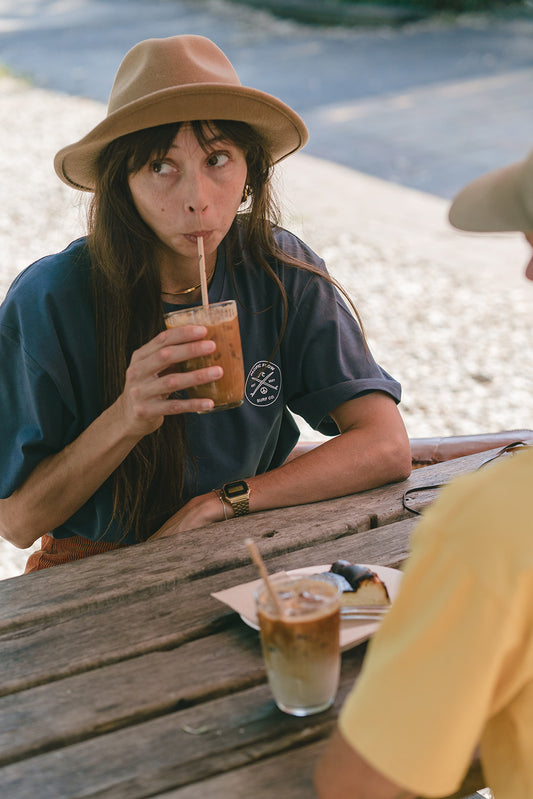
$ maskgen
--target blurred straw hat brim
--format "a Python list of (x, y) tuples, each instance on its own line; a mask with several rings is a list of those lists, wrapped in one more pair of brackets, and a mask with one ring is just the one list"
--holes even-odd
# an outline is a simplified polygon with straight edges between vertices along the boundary
[(466, 185), (453, 200), (449, 212), (449, 219), (452, 225), (461, 230), (477, 232), (533, 231), (533, 150), (526, 159), (482, 176)]
[(174, 122), (198, 120), (230, 120), (246, 122), (263, 136), (275, 163), (304, 146), (308, 139), (307, 129), (300, 117), (286, 104), (265, 92), (242, 86), (233, 66), (222, 51), (210, 40), (202, 36), (184, 35), (160, 39), (148, 39), (137, 44), (126, 54), (119, 68), (111, 91), (106, 118), (79, 141), (60, 150), (54, 160), (54, 167), (61, 180), (74, 188), (91, 191), (95, 184), (95, 165), (99, 154), (106, 145), (118, 137), (143, 129)]

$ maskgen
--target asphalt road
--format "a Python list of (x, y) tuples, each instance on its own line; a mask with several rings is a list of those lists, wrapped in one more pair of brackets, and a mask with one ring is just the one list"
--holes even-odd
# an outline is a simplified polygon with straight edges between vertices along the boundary
[(284, 20), (223, 0), (33, 0), (0, 0), (0, 63), (31, 80), (35, 85), (106, 102), (117, 67), (126, 51), (140, 39), (186, 33), (206, 34), (229, 55), (243, 83), (271, 92), (294, 107), (304, 118), (310, 130), (310, 141), (305, 151), (370, 175), (449, 199), (463, 184), (479, 174), (524, 156), (533, 145), (533, 11), (517, 16), (463, 16), (456, 20), (442, 18), (397, 29), (316, 28)]

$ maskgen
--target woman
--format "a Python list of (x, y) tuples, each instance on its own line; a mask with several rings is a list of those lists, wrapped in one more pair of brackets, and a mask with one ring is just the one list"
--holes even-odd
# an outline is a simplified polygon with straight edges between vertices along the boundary
[[(93, 192), (88, 236), (27, 268), (14, 282), (0, 310), (1, 358), (6, 366), (0, 389), (1, 426), (0, 533), (19, 548), (28, 547), (42, 535), (42, 550), (29, 557), (27, 572), (153, 537), (173, 534), (244, 513), (340, 496), (406, 477), (410, 470), (410, 446), (397, 409), (401, 387), (373, 361), (357, 323), (340, 298), (320, 259), (293, 235), (277, 227), (270, 185), (271, 166), (305, 144), (308, 133), (298, 115), (274, 97), (242, 86), (226, 56), (211, 41), (198, 35), (141, 41), (125, 57), (115, 78), (106, 118), (80, 141), (61, 150), (54, 161), (59, 178), (75, 188)], [(221, 378), (220, 366), (182, 374), (171, 368), (189, 358), (215, 350), (203, 327), (164, 328), (163, 314), (184, 305), (201, 303), (197, 253), (197, 237), (203, 236), (210, 301), (237, 299), (247, 381), (246, 399), (240, 408), (206, 416), (212, 401), (186, 398), (186, 388)], [(314, 450), (285, 463), (299, 436), (289, 408), (332, 438)], [(261, 381), (261, 399), (252, 387)]]

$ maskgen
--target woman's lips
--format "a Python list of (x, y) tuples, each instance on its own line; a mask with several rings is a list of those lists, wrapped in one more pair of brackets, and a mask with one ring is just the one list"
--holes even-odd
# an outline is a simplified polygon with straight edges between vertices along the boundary
[(194, 231), (196, 232), (188, 233), (184, 234), (184, 237), (192, 243), (196, 244), (199, 237), (204, 239), (204, 242), (211, 235), (211, 231)]

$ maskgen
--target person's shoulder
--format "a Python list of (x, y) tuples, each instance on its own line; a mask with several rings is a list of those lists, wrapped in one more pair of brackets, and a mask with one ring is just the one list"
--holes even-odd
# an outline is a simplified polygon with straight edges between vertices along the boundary
[[(309, 265), (321, 271), (326, 271), (323, 259), (306, 243), (293, 232), (275, 223), (270, 223), (273, 247), (285, 255)], [(244, 257), (245, 264), (249, 261), (247, 241), (249, 234), (247, 218), (243, 217), (234, 228), (237, 236), (238, 245)], [(263, 244), (263, 253), (272, 268), (277, 271), (280, 269), (281, 265), (269, 248)]]
[(68, 280), (82, 275), (88, 269), (89, 259), (85, 238), (80, 238), (70, 243), (63, 251), (44, 256), (31, 264), (18, 275), (13, 282), (10, 290), (18, 291), (36, 286), (41, 288), (47, 284), (60, 286), (65, 284)]
[(468, 560), (481, 562), (495, 580), (503, 560), (518, 570), (529, 562), (529, 568), (533, 568), (533, 549), (531, 545), (531, 504), (530, 495), (533, 478), (533, 446), (487, 464), (471, 473), (455, 479), (442, 491), (440, 497), (424, 514), (424, 518), (413, 539), (429, 535), (434, 537), (439, 546), (449, 546), (457, 552), (457, 556)]
[[(94, 314), (90, 281), (90, 262), (83, 238), (72, 243), (62, 252), (47, 256), (37, 261), (21, 273), (13, 283), (0, 307), (0, 334), (4, 351), (13, 353), (13, 357), (22, 357), (22, 351), (29, 368), (48, 372), (57, 376), (61, 371), (65, 352), (80, 342), (84, 350), (83, 361), (88, 363), (92, 356), (94, 336)], [(58, 385), (63, 380), (59, 376)]]
[(286, 254), (319, 268), (324, 268), (324, 263), (321, 257), (305, 242), (294, 233), (285, 228), (277, 226), (273, 226), (273, 236), (277, 247)]
[(34, 303), (37, 307), (51, 296), (67, 301), (69, 295), (76, 294), (85, 290), (88, 284), (88, 279), (90, 264), (85, 238), (80, 238), (68, 245), (63, 251), (45, 256), (31, 264), (16, 277), (10, 287), (5, 300), (5, 304), (15, 301), (17, 303)]
[(495, 517), (502, 523), (507, 519), (508, 526), (512, 525), (517, 529), (529, 528), (531, 523), (531, 505), (530, 494), (533, 477), (533, 446), (527, 446), (523, 451), (517, 450), (513, 453), (503, 455), (493, 461), (489, 462), (475, 473), (475, 487), (477, 501), (485, 510), (485, 515), (490, 518)]
[(530, 484), (533, 473), (533, 446), (527, 446), (520, 450), (516, 450), (512, 453), (508, 452), (492, 457), (491, 452), (487, 453), (487, 459), (476, 470), (457, 478), (447, 487), (443, 493), (449, 504), (465, 502), (468, 506), (474, 502), (482, 504), (487, 509), (486, 513), (493, 513), (498, 507), (503, 507), (502, 502), (504, 498), (512, 503), (512, 507), (517, 508), (527, 503), (527, 489)]

